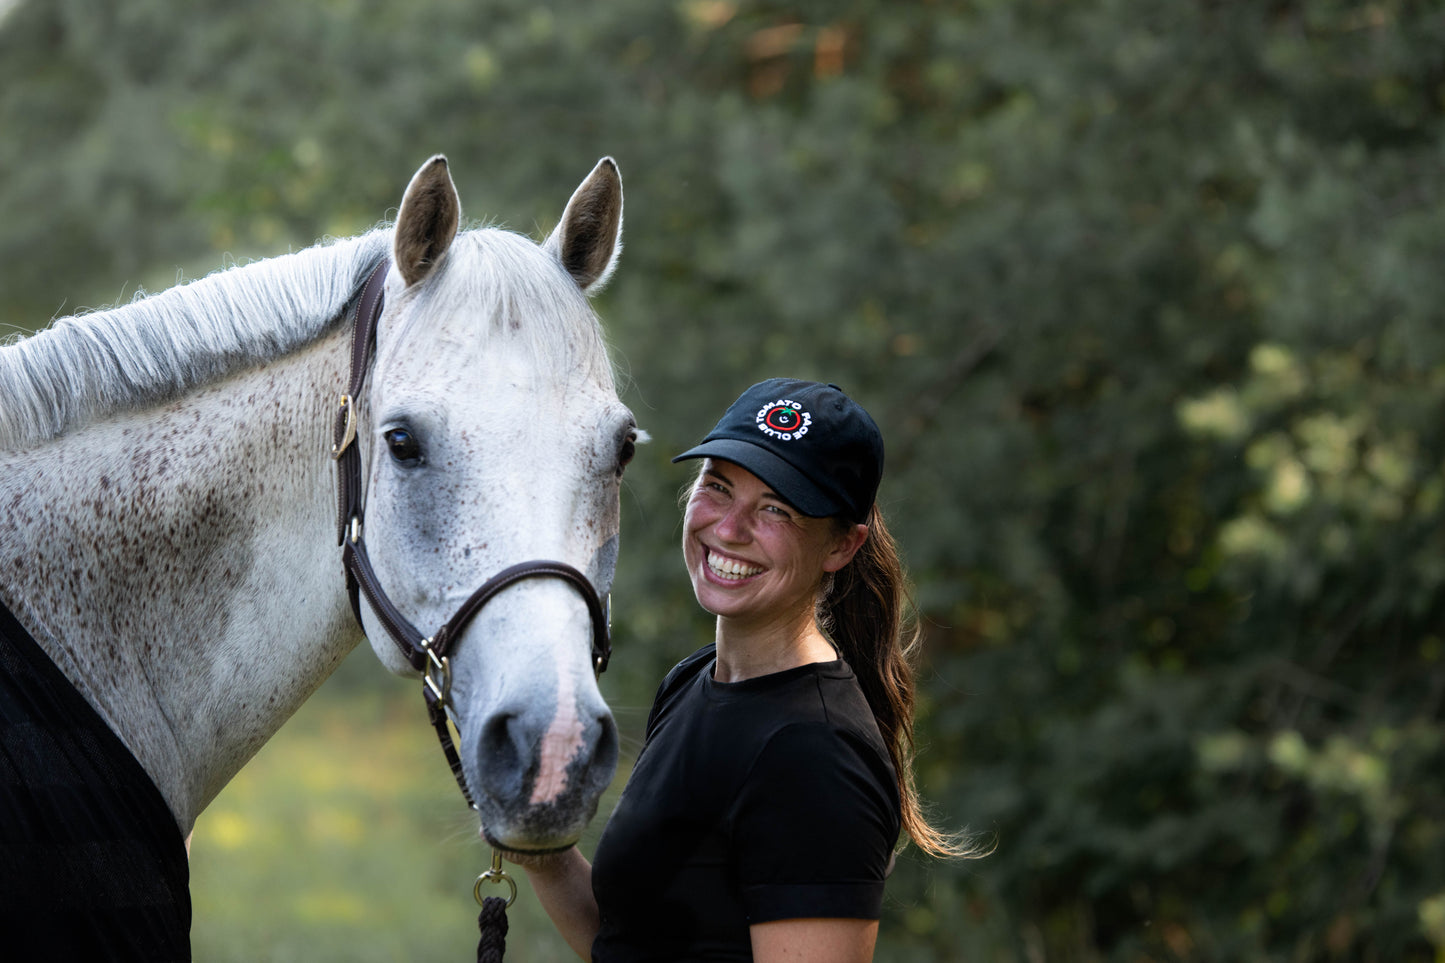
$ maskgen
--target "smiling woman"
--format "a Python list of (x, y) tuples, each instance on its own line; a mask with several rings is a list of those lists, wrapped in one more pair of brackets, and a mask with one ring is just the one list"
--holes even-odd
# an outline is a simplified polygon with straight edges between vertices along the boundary
[(738, 399), (700, 445), (674, 458), (704, 460), (684, 506), (683, 557), (697, 601), (715, 620), (715, 642), (682, 661), (661, 684), (648, 721), (645, 746), (597, 846), (595, 867), (575, 852), (524, 863), (538, 895), (575, 951), (597, 962), (678, 959), (864, 961), (872, 958), (885, 883), (901, 828), (932, 855), (967, 856), (967, 847), (933, 829), (920, 814), (911, 776), (913, 693), (909, 656), (916, 634), (904, 619), (904, 578), (899, 556), (874, 502), (883, 471), (883, 438), (865, 410), (834, 385), (776, 379), (756, 384)]

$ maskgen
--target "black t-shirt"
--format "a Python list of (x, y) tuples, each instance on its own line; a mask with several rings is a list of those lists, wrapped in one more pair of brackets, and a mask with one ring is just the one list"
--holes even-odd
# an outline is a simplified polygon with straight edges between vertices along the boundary
[(191, 918), (187, 857), (181, 832), (163, 797), (138, 761), (4, 606), (0, 604), (0, 959), (44, 963), (115, 961), (161, 963), (190, 960), (189, 933)]
[(750, 924), (793, 918), (879, 918), (885, 877), (900, 828), (900, 805), (894, 771), (872, 715), (850, 667), (843, 661), (812, 664), (730, 685), (714, 682), (715, 648), (710, 645), (678, 665), (663, 682), (650, 715), (644, 747), (595, 851), (592, 880), (602, 924), (591, 951), (595, 963), (623, 961), (751, 960)]

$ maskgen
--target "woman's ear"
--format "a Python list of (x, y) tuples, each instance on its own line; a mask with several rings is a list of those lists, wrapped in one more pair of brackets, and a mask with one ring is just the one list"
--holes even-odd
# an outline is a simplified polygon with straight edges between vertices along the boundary
[(853, 557), (866, 541), (869, 533), (869, 527), (865, 524), (859, 523), (850, 526), (839, 534), (832, 549), (825, 559), (823, 567), (825, 572), (837, 572), (850, 563)]

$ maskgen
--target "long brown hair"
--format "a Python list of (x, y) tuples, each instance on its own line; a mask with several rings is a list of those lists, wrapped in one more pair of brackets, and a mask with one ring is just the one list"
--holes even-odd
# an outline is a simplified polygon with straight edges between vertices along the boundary
[[(875, 504), (870, 512), (868, 537), (849, 564), (837, 572), (818, 600), (816, 616), (819, 626), (829, 635), (853, 670), (875, 718), (895, 769), (901, 803), (903, 830), (921, 850), (936, 857), (965, 857), (982, 855), (980, 848), (967, 834), (949, 834), (931, 825), (918, 798), (913, 775), (914, 661), (922, 636), (911, 606), (906, 575), (896, 543), (885, 524), (881, 512)], [(853, 524), (838, 518), (840, 532)]]

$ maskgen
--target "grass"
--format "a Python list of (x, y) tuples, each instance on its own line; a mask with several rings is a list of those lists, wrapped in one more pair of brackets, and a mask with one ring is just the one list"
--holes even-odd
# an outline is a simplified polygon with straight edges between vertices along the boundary
[[(201, 815), (192, 840), (193, 956), (200, 963), (342, 963), (475, 960), (478, 910), (472, 894), (474, 879), (489, 865), (490, 851), (477, 838), (475, 817), (462, 800), (428, 724), (417, 685), (386, 678), (369, 651), (361, 651), (313, 697)], [(509, 866), (520, 893), (509, 912), (508, 963), (548, 963), (577, 960), (547, 920), (521, 871)], [(589, 852), (623, 782), (620, 775), (582, 845)], [(505, 887), (488, 887), (483, 895), (501, 895)]]

